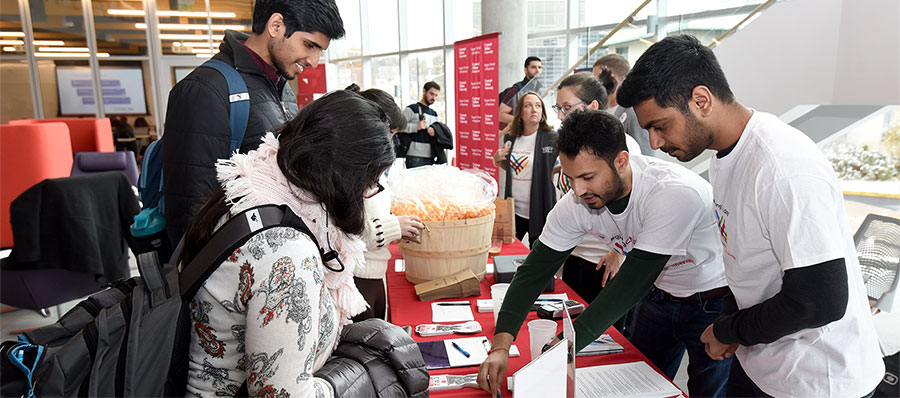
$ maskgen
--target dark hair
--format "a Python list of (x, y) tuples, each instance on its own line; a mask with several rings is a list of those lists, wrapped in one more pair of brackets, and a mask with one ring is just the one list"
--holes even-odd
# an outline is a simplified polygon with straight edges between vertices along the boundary
[(433, 81), (429, 81), (424, 84), (423, 89), (423, 94), (429, 90), (433, 88), (439, 91), (441, 90), (441, 86), (437, 83)]
[(392, 130), (400, 131), (406, 128), (407, 120), (391, 95), (384, 91), (376, 88), (373, 88), (358, 92), (363, 97), (375, 103), (386, 115), (389, 121), (389, 128)]
[(526, 68), (528, 68), (531, 62), (535, 61), (543, 63), (542, 62), (542, 61), (539, 57), (535, 56), (530, 56), (525, 59), (524, 66)]
[(607, 68), (620, 79), (624, 79), (631, 69), (630, 65), (627, 59), (621, 55), (613, 53), (605, 55), (596, 61), (593, 66), (601, 66)]
[[(349, 91), (340, 90), (328, 94), (303, 107), (297, 116), (274, 131), (279, 143), (276, 161), (280, 170), (291, 184), (309, 193), (322, 203), (328, 215), (328, 221), (347, 233), (360, 234), (365, 227), (364, 190), (377, 182), (381, 173), (392, 164), (395, 157), (389, 132), (387, 118), (382, 110), (371, 101)], [(189, 262), (208, 241), (220, 219), (228, 212), (224, 191), (220, 188), (213, 193), (193, 218), (185, 234), (184, 261)]]
[(547, 123), (547, 114), (542, 97), (536, 92), (532, 91), (528, 91), (519, 98), (515, 109), (513, 122), (510, 125), (510, 129), (508, 133), (511, 137), (518, 137), (524, 135), (524, 124), (521, 117), (524, 106), (523, 107), (524, 99), (529, 95), (534, 95), (540, 100), (542, 107), (542, 117), (540, 121), (538, 130), (551, 131), (554, 129)]
[(614, 93), (618, 85), (618, 82), (612, 74), (609, 68), (602, 67), (601, 71), (597, 78), (601, 83), (608, 93)]
[(343, 22), (336, 4), (334, 0), (257, 0), (253, 11), (252, 30), (254, 34), (262, 34), (270, 17), (275, 13), (279, 13), (283, 15), (285, 26), (285, 37), (290, 37), (295, 31), (310, 32), (319, 32), (333, 40), (342, 38), (345, 34)]
[(344, 90), (351, 91), (357, 93), (361, 92), (360, 91), (360, 86), (355, 83), (351, 83), (351, 84), (344, 89)]
[(727, 104), (734, 102), (734, 98), (724, 74), (712, 50), (702, 44), (693, 36), (682, 35), (668, 37), (654, 44), (639, 58), (634, 67), (620, 87), (617, 94), (617, 102), (624, 107), (633, 107), (652, 97), (660, 107), (676, 107), (685, 115), (691, 114), (688, 105), (693, 89), (699, 86), (706, 86), (715, 97)]
[(567, 87), (571, 87), (575, 95), (587, 105), (596, 100), (598, 102), (600, 111), (606, 109), (608, 104), (608, 96), (607, 91), (599, 80), (591, 72), (582, 72), (568, 76), (559, 83), (558, 90)]
[(144, 117), (140, 117), (136, 118), (134, 123), (134, 127), (149, 127), (149, 123), (147, 121)]
[(559, 130), (556, 144), (560, 153), (570, 157), (576, 157), (583, 149), (604, 160), (612, 167), (616, 156), (622, 151), (627, 151), (624, 127), (614, 116), (604, 111), (587, 109), (585, 110), (576, 110), (568, 114), (563, 121)]

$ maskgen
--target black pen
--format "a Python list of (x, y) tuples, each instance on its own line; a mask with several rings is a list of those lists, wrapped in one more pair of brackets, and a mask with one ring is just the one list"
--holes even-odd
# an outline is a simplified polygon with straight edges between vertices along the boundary
[(461, 303), (436, 303), (436, 305), (441, 306), (469, 306), (472, 304), (470, 303), (463, 303), (459, 302)]

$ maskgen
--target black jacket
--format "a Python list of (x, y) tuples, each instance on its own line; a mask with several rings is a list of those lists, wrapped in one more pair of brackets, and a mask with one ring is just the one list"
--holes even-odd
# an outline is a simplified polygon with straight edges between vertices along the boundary
[[(538, 130), (535, 142), (534, 156), (535, 162), (533, 168), (532, 183), (530, 193), (529, 226), (529, 242), (535, 242), (542, 231), (545, 224), (547, 215), (556, 203), (556, 194), (552, 178), (552, 171), (558, 159), (558, 149), (555, 144), (557, 133), (553, 131)], [(503, 164), (507, 175), (504, 193), (505, 198), (512, 197), (512, 182), (509, 159)], [(513, 146), (516, 139), (507, 134), (503, 136), (503, 142), (510, 142)]]
[[(230, 144), (229, 107), (226, 79), (215, 69), (198, 67), (174, 87), (169, 96), (162, 149), (163, 171), (163, 187), (165, 194), (165, 212), (168, 234), (173, 244), (177, 244), (184, 232), (194, 211), (201, 205), (208, 194), (219, 187), (215, 170), (215, 160), (229, 157)], [(244, 153), (258, 147), (264, 134), (281, 125), (292, 118), (299, 112), (295, 96), (284, 77), (276, 84), (260, 69), (242, 44), (249, 36), (240, 32), (226, 31), (224, 40), (220, 47), (220, 53), (213, 57), (235, 67), (243, 78), (250, 94), (250, 112), (246, 130), (240, 152)]]
[(4, 266), (15, 269), (58, 268), (92, 274), (102, 283), (129, 277), (127, 236), (130, 236), (129, 227), (140, 208), (128, 179), (122, 172), (113, 171), (53, 179), (47, 179), (33, 186), (12, 201), (10, 208), (10, 220), (15, 240), (12, 252)]
[(435, 130), (435, 136), (430, 136), (425, 129), (414, 133), (399, 133), (394, 135), (395, 152), (397, 157), (406, 157), (406, 153), (412, 141), (430, 143), (433, 155), (432, 160), (433, 164), (443, 164), (447, 163), (447, 157), (444, 149), (450, 150), (453, 149), (453, 134), (449, 127), (442, 122), (436, 122), (431, 125)]
[(336, 397), (377, 397), (381, 398), (394, 397), (408, 397), (421, 398), (428, 397), (429, 374), (425, 367), (425, 362), (415, 341), (400, 328), (379, 319), (372, 318), (345, 326), (342, 331), (339, 345), (330, 358), (314, 376), (327, 380), (332, 385)]

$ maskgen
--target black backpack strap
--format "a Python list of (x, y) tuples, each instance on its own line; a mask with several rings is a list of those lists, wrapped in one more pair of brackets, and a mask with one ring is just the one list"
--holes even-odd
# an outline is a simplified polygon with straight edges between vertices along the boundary
[[(265, 230), (281, 226), (293, 228), (307, 235), (318, 248), (324, 263), (337, 257), (337, 253), (333, 249), (326, 254), (312, 233), (302, 220), (297, 216), (285, 205), (265, 205), (246, 210), (234, 216), (215, 232), (208, 242), (188, 265), (183, 267), (179, 277), (179, 283), (182, 297), (186, 299), (192, 298), (210, 275), (238, 248), (243, 245), (253, 236)], [(180, 254), (180, 250), (176, 250), (176, 256)]]
[(192, 298), (206, 279), (238, 248), (247, 242), (251, 237), (260, 232), (274, 227), (281, 226), (286, 213), (290, 213), (286, 206), (267, 205), (249, 209), (231, 217), (225, 224), (216, 231), (207, 243), (193, 259), (180, 271), (179, 282), (182, 298)]

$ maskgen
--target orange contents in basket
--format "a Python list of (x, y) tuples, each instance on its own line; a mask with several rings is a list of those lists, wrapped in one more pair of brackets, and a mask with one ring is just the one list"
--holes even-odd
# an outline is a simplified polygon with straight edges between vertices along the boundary
[(477, 218), (489, 215), (494, 213), (494, 205), (490, 203), (486, 205), (479, 206), (473, 205), (462, 205), (441, 201), (428, 201), (424, 202), (414, 201), (405, 201), (403, 202), (394, 203), (391, 212), (396, 215), (414, 215), (419, 217), (423, 221), (459, 220)]

